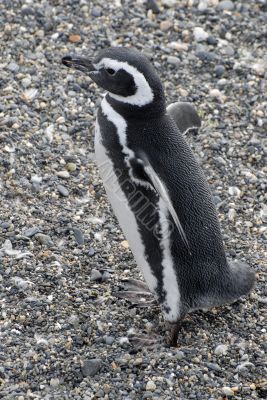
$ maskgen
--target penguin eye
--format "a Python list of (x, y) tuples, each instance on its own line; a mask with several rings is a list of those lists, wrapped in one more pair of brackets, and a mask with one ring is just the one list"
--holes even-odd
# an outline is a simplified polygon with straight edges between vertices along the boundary
[(113, 75), (115, 75), (116, 71), (114, 69), (110, 68), (106, 68), (105, 70), (108, 74), (112, 76)]

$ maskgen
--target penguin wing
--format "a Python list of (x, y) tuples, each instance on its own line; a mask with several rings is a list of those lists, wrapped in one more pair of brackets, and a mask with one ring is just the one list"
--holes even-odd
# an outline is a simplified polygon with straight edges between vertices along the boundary
[(159, 196), (165, 203), (171, 215), (181, 237), (186, 247), (190, 254), (190, 247), (185, 233), (179, 219), (177, 214), (174, 208), (166, 187), (152, 166), (147, 157), (143, 152), (138, 152), (139, 164), (140, 167), (140, 161), (144, 169), (144, 173), (148, 178), (153, 187)]
[(201, 122), (200, 118), (195, 109), (190, 103), (186, 102), (177, 102), (170, 104), (167, 108), (167, 112), (170, 117), (174, 120), (178, 128), (182, 134), (186, 134), (189, 131), (195, 129), (193, 130), (197, 130), (201, 127)]

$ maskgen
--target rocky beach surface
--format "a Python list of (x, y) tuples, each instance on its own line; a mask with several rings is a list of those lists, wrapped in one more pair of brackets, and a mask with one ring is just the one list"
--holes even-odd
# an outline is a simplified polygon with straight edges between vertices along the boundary
[[(0, 398), (7, 400), (68, 400), (139, 400), (146, 399), (169, 400), (188, 400), (265, 399), (267, 395), (267, 329), (266, 246), (267, 242), (266, 143), (267, 104), (266, 85), (266, 38), (267, 8), (265, 0), (237, 1), (199, 0), (124, 1), (54, 0), (0, 0), (0, 329)], [(164, 83), (168, 103), (180, 100), (193, 102), (203, 122), (199, 135), (187, 138), (208, 179), (220, 219), (227, 257), (246, 261), (257, 274), (256, 287), (248, 297), (230, 306), (190, 314), (184, 322), (176, 348), (134, 349), (128, 338), (134, 333), (164, 332), (163, 319), (158, 309), (137, 309), (115, 296), (123, 278), (142, 278), (131, 252), (108, 203), (94, 160), (94, 116), (102, 94), (89, 77), (61, 66), (61, 57), (71, 53), (94, 55), (99, 49), (114, 45), (133, 46), (148, 55)]]

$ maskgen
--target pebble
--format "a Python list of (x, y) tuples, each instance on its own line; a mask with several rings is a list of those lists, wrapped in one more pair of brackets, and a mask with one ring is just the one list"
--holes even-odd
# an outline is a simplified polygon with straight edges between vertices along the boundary
[(96, 6), (95, 5), (92, 9), (91, 14), (92, 16), (97, 18), (100, 17), (101, 17), (102, 13), (102, 9), (100, 7)]
[(235, 395), (234, 391), (229, 387), (223, 387), (222, 389), (222, 393), (227, 396), (231, 397)]
[(234, 186), (230, 187), (229, 186), (228, 193), (232, 196), (238, 198), (242, 197), (241, 196), (241, 192), (239, 188)]
[(157, 4), (157, 1), (155, 0), (147, 0), (146, 3), (146, 8), (153, 11), (154, 14), (159, 14), (160, 12), (160, 10)]
[(170, 8), (176, 6), (177, 4), (177, 0), (161, 0), (161, 3), (162, 5)]
[(66, 167), (69, 172), (73, 172), (76, 171), (77, 167), (78, 166), (74, 163), (70, 162), (66, 164)]
[(64, 186), (60, 184), (58, 184), (57, 187), (58, 192), (64, 197), (68, 197), (69, 195), (69, 190)]
[(226, 345), (220, 344), (222, 345), (218, 345), (215, 349), (214, 351), (215, 355), (224, 355), (226, 354), (228, 350), (228, 346)]
[(215, 76), (219, 78), (223, 76), (225, 72), (225, 67), (222, 65), (216, 65), (214, 69)]
[(154, 392), (156, 389), (156, 384), (151, 380), (149, 380), (146, 385), (146, 391), (149, 391)]
[(38, 91), (39, 90), (32, 88), (28, 89), (22, 94), (22, 99), (26, 101), (26, 102), (30, 102), (34, 100), (37, 97)]
[(90, 275), (90, 279), (92, 282), (96, 281), (100, 281), (98, 282), (102, 281), (102, 275), (98, 270), (94, 269), (93, 268)]
[(235, 219), (237, 214), (235, 210), (236, 209), (230, 208), (228, 212), (228, 217), (229, 221), (233, 222)]
[(220, 1), (218, 5), (218, 9), (220, 10), (224, 10), (231, 11), (234, 9), (234, 3), (232, 1), (228, 0), (222, 0), (224, 1)]
[(38, 233), (40, 233), (40, 228), (38, 227), (32, 227), (30, 228), (29, 228), (23, 231), (23, 235), (29, 238), (30, 238), (37, 234)]
[(176, 66), (181, 65), (181, 62), (179, 58), (174, 56), (169, 56), (168, 55), (167, 60), (168, 63)]
[(173, 23), (171, 21), (167, 20), (163, 21), (161, 21), (160, 26), (160, 30), (164, 32), (168, 31), (173, 25)]
[(88, 376), (92, 377), (96, 375), (99, 371), (101, 367), (102, 363), (102, 361), (103, 360), (95, 358), (97, 359), (93, 359), (85, 360), (83, 363), (81, 370), (84, 377), (88, 377)]
[(72, 43), (76, 43), (80, 41), (81, 40), (81, 36), (77, 34), (73, 34), (69, 36), (69, 41)]
[(127, 240), (123, 240), (121, 243), (121, 246), (126, 249), (130, 248), (129, 247), (129, 244)]
[(73, 227), (72, 230), (76, 241), (78, 245), (84, 245), (84, 237), (83, 233), (79, 228)]
[(56, 175), (61, 178), (66, 179), (68, 179), (70, 177), (70, 173), (66, 170), (64, 170), (56, 172)]
[(8, 70), (14, 73), (17, 73), (18, 72), (20, 68), (19, 65), (14, 62), (12, 62), (8, 65), (7, 69), (8, 67)]
[(167, 46), (170, 48), (175, 50), (179, 52), (184, 51), (188, 51), (189, 45), (187, 43), (179, 42), (170, 42)]
[(40, 244), (48, 246), (52, 246), (53, 244), (53, 242), (50, 236), (45, 234), (40, 233), (36, 233), (38, 234), (35, 234), (35, 238)]
[(107, 345), (112, 345), (114, 343), (115, 339), (113, 336), (106, 336), (106, 337), (105, 341)]
[(203, 28), (199, 27), (195, 27), (193, 31), (193, 33), (194, 37), (197, 42), (201, 42), (206, 41), (209, 36), (209, 35), (206, 31), (205, 32)]

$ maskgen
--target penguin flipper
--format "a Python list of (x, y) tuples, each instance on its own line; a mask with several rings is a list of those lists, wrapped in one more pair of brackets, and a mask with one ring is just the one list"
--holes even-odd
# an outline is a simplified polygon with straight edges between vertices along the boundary
[(183, 228), (181, 224), (177, 214), (174, 208), (166, 187), (150, 163), (147, 157), (143, 152), (139, 152), (138, 156), (139, 158), (139, 168), (140, 166), (140, 161), (143, 166), (144, 172), (147, 177), (155, 190), (159, 196), (164, 202), (170, 213), (176, 226), (181, 237), (190, 255), (190, 246)]
[(170, 117), (174, 120), (178, 128), (183, 135), (187, 134), (189, 130), (194, 130), (198, 131), (201, 126), (201, 121), (199, 116), (195, 108), (190, 103), (186, 102), (176, 102), (170, 104), (167, 108), (167, 112)]

